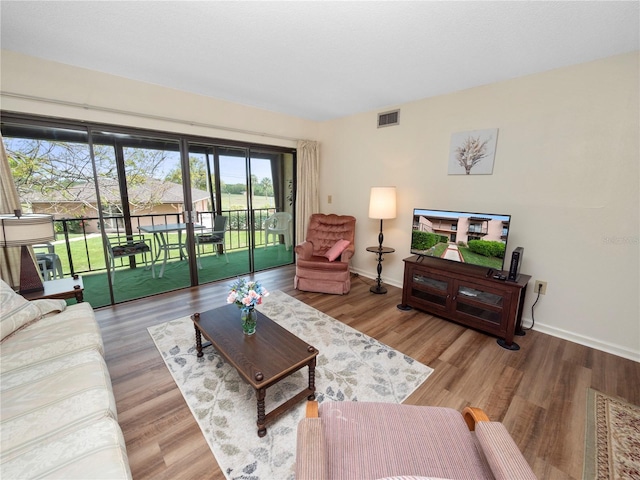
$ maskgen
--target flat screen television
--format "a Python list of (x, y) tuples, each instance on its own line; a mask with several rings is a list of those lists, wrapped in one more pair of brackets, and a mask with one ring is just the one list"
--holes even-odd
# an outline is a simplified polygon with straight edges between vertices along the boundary
[(413, 212), (413, 220), (411, 242), (411, 254), (439, 258), (444, 260), (464, 263), (495, 270), (503, 270), (505, 255), (511, 220), (511, 215), (420, 209), (415, 208)]

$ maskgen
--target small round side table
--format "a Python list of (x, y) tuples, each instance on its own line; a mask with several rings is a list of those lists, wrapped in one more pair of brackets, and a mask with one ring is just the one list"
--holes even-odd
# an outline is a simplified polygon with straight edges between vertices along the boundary
[(376, 281), (376, 285), (372, 286), (370, 289), (371, 292), (377, 294), (387, 294), (387, 289), (381, 285), (381, 277), (382, 267), (381, 263), (383, 260), (383, 255), (386, 254), (395, 252), (395, 249), (389, 247), (379, 246), (374, 246), (372, 247), (367, 247), (366, 250), (376, 254), (378, 263), (377, 270), (378, 275)]

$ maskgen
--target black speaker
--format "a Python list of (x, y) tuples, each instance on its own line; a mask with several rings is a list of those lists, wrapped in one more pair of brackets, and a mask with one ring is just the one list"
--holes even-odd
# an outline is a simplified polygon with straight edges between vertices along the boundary
[(512, 254), (510, 266), (509, 270), (508, 279), (510, 281), (516, 282), (518, 279), (520, 267), (522, 261), (523, 253), (523, 247), (518, 247), (514, 249)]

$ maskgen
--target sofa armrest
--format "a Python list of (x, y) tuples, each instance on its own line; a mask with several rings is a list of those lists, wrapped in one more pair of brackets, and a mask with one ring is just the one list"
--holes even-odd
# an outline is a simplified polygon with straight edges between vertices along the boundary
[(297, 436), (295, 475), (296, 480), (311, 480), (326, 479), (328, 474), (326, 448), (322, 424), (320, 418), (304, 418), (298, 423)]
[(308, 260), (312, 257), (313, 253), (313, 244), (308, 241), (304, 241), (296, 246), (294, 250), (297, 256), (298, 255), (301, 259)]
[(481, 448), (496, 479), (497, 480), (510, 480), (516, 478), (520, 480), (535, 480), (537, 478), (510, 435), (502, 423), (496, 422), (480, 421), (475, 426), (476, 437)]

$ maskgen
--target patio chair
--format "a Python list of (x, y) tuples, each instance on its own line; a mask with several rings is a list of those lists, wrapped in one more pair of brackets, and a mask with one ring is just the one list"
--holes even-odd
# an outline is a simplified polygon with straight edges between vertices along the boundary
[(265, 234), (265, 250), (269, 243), (269, 237), (273, 236), (274, 245), (276, 245), (279, 239), (279, 235), (283, 235), (286, 250), (290, 249), (292, 243), (291, 238), (291, 233), (292, 215), (287, 212), (276, 212), (264, 221), (263, 226)]
[[(147, 254), (151, 255), (151, 240), (142, 235), (132, 235), (128, 236), (107, 236), (107, 248), (109, 256), (109, 263), (108, 267), (110, 271), (112, 284), (115, 279), (115, 260), (119, 258), (131, 257), (138, 255), (142, 255), (144, 264), (148, 265)], [(155, 278), (154, 261), (151, 262), (152, 277)]]
[[(55, 246), (48, 242), (45, 244), (32, 245), (36, 256), (36, 260), (40, 268), (40, 272), (44, 282), (57, 278), (63, 278), (63, 274), (62, 265), (59, 257), (55, 252)], [(42, 253), (37, 250), (47, 250)]]
[(225, 257), (226, 263), (230, 263), (227, 256), (225, 241), (226, 227), (228, 217), (220, 215), (215, 217), (213, 228), (206, 230), (196, 231), (195, 236), (198, 259), (198, 268), (202, 269), (200, 257), (201, 257), (201, 245), (213, 245), (217, 257), (219, 254), (219, 248), (221, 249)]

